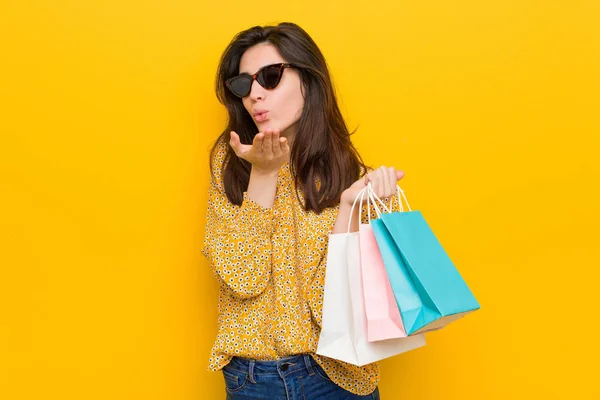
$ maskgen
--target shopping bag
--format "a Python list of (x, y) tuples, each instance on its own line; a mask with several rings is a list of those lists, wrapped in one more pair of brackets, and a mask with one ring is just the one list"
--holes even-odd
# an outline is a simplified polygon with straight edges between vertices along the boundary
[[(350, 233), (349, 228), (347, 233), (330, 234), (328, 245), (322, 314), (322, 327), (316, 352), (317, 354), (349, 363), (354, 365), (361, 366), (426, 345), (424, 335), (420, 335), (372, 342), (368, 342), (362, 279), (360, 265), (359, 232)], [(355, 200), (352, 210), (357, 206)]]
[[(359, 222), (359, 230), (360, 261), (367, 328), (367, 337), (370, 342), (388, 339), (406, 337), (407, 335), (403, 325), (399, 309), (386, 272), (382, 257), (370, 224)], [(370, 222), (372, 197), (365, 192), (365, 200), (368, 210), (367, 214)], [(359, 215), (362, 215), (363, 197), (360, 197)]]
[[(408, 335), (420, 334), (427, 331), (438, 329), (480, 308), (479, 304), (422, 215), (420, 211), (412, 211), (404, 193), (399, 187), (397, 188), (399, 211), (392, 213), (368, 186), (369, 194), (383, 210), (375, 209), (380, 218), (370, 221), (399, 308), (404, 326)], [(404, 211), (402, 199), (406, 202), (409, 211)]]

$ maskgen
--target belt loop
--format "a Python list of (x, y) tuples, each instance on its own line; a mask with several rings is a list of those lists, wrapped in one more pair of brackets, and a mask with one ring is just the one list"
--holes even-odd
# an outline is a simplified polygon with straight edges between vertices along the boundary
[(302, 357), (304, 357), (305, 364), (308, 372), (309, 372), (309, 376), (313, 376), (315, 372), (312, 366), (311, 360), (311, 356), (306, 354)]
[(249, 361), (249, 379), (251, 383), (255, 384), (256, 382), (254, 379), (254, 372), (255, 360), (253, 359)]

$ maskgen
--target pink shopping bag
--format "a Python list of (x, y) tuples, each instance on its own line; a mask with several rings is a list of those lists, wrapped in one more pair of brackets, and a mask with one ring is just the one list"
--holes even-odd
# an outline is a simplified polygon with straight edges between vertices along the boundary
[[(364, 298), (367, 321), (367, 336), (369, 342), (406, 337), (406, 333), (398, 306), (390, 283), (387, 274), (382, 257), (370, 223), (359, 223), (359, 237), (360, 259)], [(369, 211), (368, 215), (370, 220), (370, 196), (366, 196), (366, 200)], [(362, 200), (361, 198), (360, 214), (362, 215)]]

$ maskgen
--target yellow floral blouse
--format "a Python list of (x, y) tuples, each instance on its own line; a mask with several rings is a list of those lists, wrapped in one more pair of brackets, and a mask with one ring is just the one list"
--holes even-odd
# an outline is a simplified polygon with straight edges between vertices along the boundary
[(270, 208), (264, 207), (244, 195), (242, 206), (236, 206), (228, 201), (223, 188), (221, 169), (228, 145), (221, 141), (213, 159), (213, 174), (210, 185), (205, 237), (202, 252), (209, 261), (214, 275), (220, 284), (218, 307), (218, 333), (211, 352), (209, 370), (218, 371), (235, 356), (259, 360), (272, 360), (297, 354), (310, 353), (335, 384), (355, 394), (367, 395), (375, 389), (380, 378), (377, 362), (360, 367), (314, 354), (317, 348), (321, 325), (323, 294), (328, 239), (337, 216), (338, 207), (325, 209), (321, 214), (304, 210), (296, 196), (295, 185), (287, 162), (280, 169), (274, 205)]

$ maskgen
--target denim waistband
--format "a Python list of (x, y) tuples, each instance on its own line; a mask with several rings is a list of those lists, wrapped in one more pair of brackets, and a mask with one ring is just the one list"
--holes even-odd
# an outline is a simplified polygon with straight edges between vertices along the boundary
[(277, 360), (267, 361), (248, 359), (234, 356), (225, 368), (235, 370), (243, 373), (247, 373), (251, 382), (255, 384), (254, 377), (258, 375), (263, 376), (270, 375), (283, 377), (290, 374), (305, 369), (311, 377), (315, 373), (314, 368), (316, 361), (308, 354), (302, 354), (298, 355), (286, 357)]

